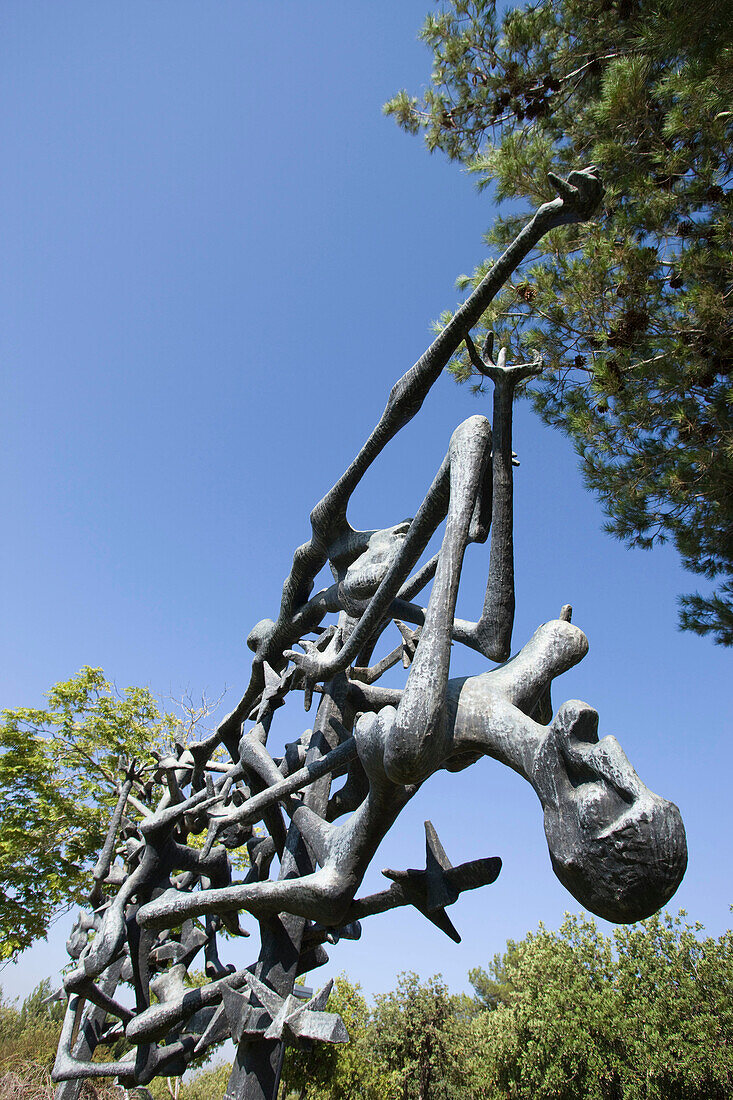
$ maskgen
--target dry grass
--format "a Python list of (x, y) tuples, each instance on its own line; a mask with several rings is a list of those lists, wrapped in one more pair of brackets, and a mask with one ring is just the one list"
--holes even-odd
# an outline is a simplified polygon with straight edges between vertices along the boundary
[[(46, 1069), (33, 1062), (28, 1062), (18, 1066), (14, 1071), (0, 1072), (0, 1100), (53, 1100), (55, 1087)], [(123, 1093), (113, 1085), (93, 1085), (86, 1081), (79, 1100), (120, 1100)]]
[(0, 1100), (53, 1100), (53, 1088), (49, 1075), (39, 1067), (31, 1065), (20, 1067), (17, 1072), (7, 1072), (0, 1076)]

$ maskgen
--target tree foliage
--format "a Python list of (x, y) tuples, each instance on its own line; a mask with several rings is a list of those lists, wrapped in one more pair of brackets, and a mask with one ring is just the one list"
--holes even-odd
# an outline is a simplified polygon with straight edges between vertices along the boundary
[(118, 696), (99, 669), (85, 667), (72, 679), (56, 684), (48, 694), (48, 707), (3, 710), (0, 731), (0, 959), (10, 959), (45, 934), (57, 911), (83, 901), (90, 887), (90, 870), (101, 846), (118, 790), (120, 758), (149, 757), (151, 748), (168, 743), (181, 725), (178, 718), (162, 712), (147, 688), (130, 687)]
[[(52, 996), (50, 980), (44, 979), (21, 1003), (4, 1001), (0, 990), (0, 1100), (51, 1100), (56, 1090), (50, 1078), (50, 1071), (54, 1061), (65, 1010), (64, 1002)], [(86, 1082), (81, 1091), (80, 1100), (121, 1100), (121, 1091), (109, 1083), (98, 1081), (93, 1084)]]
[(283, 1071), (283, 1096), (291, 1091), (296, 1095), (308, 1096), (308, 1100), (341, 1100), (345, 1097), (358, 1097), (362, 1100), (381, 1100), (392, 1093), (385, 1092), (386, 1083), (375, 1056), (373, 1028), (369, 1009), (358, 984), (352, 984), (344, 974), (337, 979), (326, 1009), (341, 1015), (350, 1038), (349, 1044), (342, 1045), (316, 1043), (310, 1051), (288, 1048)]
[(601, 934), (592, 920), (569, 916), (556, 934), (541, 927), (519, 944), (511, 944), (502, 964), (506, 979), (513, 988), (505, 1003), (476, 1017), (471, 1027), (471, 1094), (491, 1099), (511, 1096), (517, 1100), (653, 1100), (723, 1100), (733, 1089), (733, 935), (729, 931), (719, 940), (698, 938), (700, 926), (692, 927), (679, 918), (658, 915), (639, 925), (615, 929), (612, 940)]
[(301, 1100), (413, 1100), (507, 1100), (719, 1100), (733, 1095), (733, 931), (717, 939), (700, 937), (701, 926), (685, 923), (683, 912), (677, 917), (658, 915), (637, 925), (619, 927), (607, 938), (584, 916), (568, 916), (557, 932), (540, 927), (496, 956), (488, 967), (470, 971), (474, 997), (450, 995), (439, 975), (422, 983), (415, 974), (402, 974), (394, 991), (377, 997), (371, 1011), (357, 988), (342, 977), (328, 1007), (343, 1013), (352, 1042), (349, 1046), (315, 1047), (312, 1052), (288, 1051), (283, 1094)]
[[(646, 547), (671, 539), (688, 570), (718, 581), (715, 591), (681, 597), (681, 626), (733, 645), (733, 329), (731, 320), (733, 216), (733, 21), (726, 5), (710, 0), (691, 5), (681, 0), (544, 0), (510, 8), (499, 21), (494, 0), (451, 0), (427, 18), (420, 35), (435, 55), (430, 85), (420, 101), (403, 90), (385, 108), (408, 132), (424, 134), (429, 150), (440, 150), (475, 174), (480, 188), (491, 184), (498, 199), (524, 200), (534, 207), (553, 197), (548, 175), (591, 163), (598, 165), (606, 186), (605, 206), (597, 222), (563, 228), (549, 234), (488, 310), (482, 323), (520, 356), (542, 353), (547, 369), (531, 397), (542, 418), (569, 433), (580, 455), (586, 484), (597, 493), (609, 518), (607, 530), (632, 545)], [(506, 246), (520, 222), (514, 212), (498, 220), (485, 238), (493, 250)], [(465, 353), (451, 364), (459, 381), (471, 377), (474, 369)], [(492, 263), (491, 258), (459, 286), (474, 284)]]
[(395, 991), (377, 997), (373, 1016), (375, 1054), (383, 1066), (389, 1090), (383, 1095), (402, 1100), (455, 1100), (465, 1095), (464, 1069), (461, 1057), (461, 1020), (455, 1012), (455, 1003), (441, 977), (437, 975), (423, 982), (412, 972), (401, 974)]
[[(311, 1100), (547, 1100), (726, 1100), (733, 1092), (733, 931), (718, 938), (700, 938), (701, 925), (690, 925), (680, 916), (658, 915), (637, 925), (617, 927), (609, 938), (584, 916), (568, 916), (557, 932), (540, 927), (470, 974), (475, 996), (451, 996), (439, 975), (423, 982), (414, 974), (402, 974), (393, 992), (377, 997), (371, 1009), (359, 989), (343, 975), (338, 979), (327, 1008), (342, 1014), (352, 1041), (346, 1045), (315, 1044), (311, 1050), (287, 1049), (281, 1095)], [(61, 1003), (48, 1000), (49, 984), (44, 981), (19, 1007), (0, 1002), (0, 1080), (22, 1067), (29, 1079), (43, 1076), (52, 1062), (60, 1027)], [(230, 1067), (222, 1065), (198, 1071), (184, 1082), (155, 1081), (149, 1089), (158, 1100), (165, 1100), (179, 1085), (178, 1100), (202, 1100), (223, 1094)]]
[(354, 985), (343, 975), (339, 978), (328, 1003), (328, 1010), (340, 1012), (350, 1037), (349, 1045), (318, 1044), (310, 1051), (287, 1050), (282, 1093), (314, 1100), (451, 1100), (466, 1096), (464, 1075), (460, 1058), (461, 1035), (465, 1033), (467, 1015), (462, 1009), (462, 998), (452, 997), (439, 975), (422, 982), (415, 973), (403, 973), (394, 991), (376, 997), (373, 1009), (369, 1008), (358, 985)]

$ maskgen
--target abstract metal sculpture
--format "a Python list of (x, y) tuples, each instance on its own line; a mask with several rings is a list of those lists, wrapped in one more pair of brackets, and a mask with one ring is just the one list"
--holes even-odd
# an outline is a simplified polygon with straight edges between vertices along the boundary
[[(360, 936), (364, 917), (411, 904), (457, 942), (460, 938), (445, 911), (463, 891), (493, 882), (502, 866), (496, 857), (452, 867), (430, 822), (426, 823), (426, 869), (384, 872), (392, 884), (381, 893), (359, 898), (356, 894), (380, 842), (419, 787), (438, 769), (460, 770), (489, 755), (526, 777), (540, 798), (552, 864), (563, 885), (590, 910), (612, 921), (633, 921), (654, 913), (674, 893), (686, 869), (685, 831), (677, 808), (646, 789), (613, 737), (597, 738), (598, 715), (583, 702), (566, 702), (552, 717), (551, 681), (583, 658), (588, 644), (565, 608), (509, 660), (514, 610), (512, 519), (512, 403), (516, 383), (540, 370), (538, 363), (508, 366), (504, 350), (493, 361), (490, 341), (479, 356), (469, 332), (508, 277), (546, 231), (591, 216), (602, 194), (593, 168), (553, 181), (559, 196), (539, 210), (422, 357), (394, 387), (380, 421), (351, 465), (311, 514), (312, 540), (296, 550), (277, 620), (259, 622), (247, 640), (255, 655), (244, 698), (211, 737), (183, 746), (148, 769), (127, 763), (109, 833), (94, 874), (93, 916), (81, 918), (68, 947), (77, 964), (64, 980), (70, 1000), (54, 1072), (60, 1100), (71, 1100), (84, 1077), (115, 1075), (128, 1086), (183, 1072), (192, 1058), (229, 1035), (239, 1044), (226, 1096), (234, 1100), (273, 1100), (285, 1042), (347, 1041), (341, 1019), (325, 1011), (330, 984), (304, 1004), (293, 993), (295, 979), (328, 961), (323, 944)], [(416, 412), (450, 358), (464, 340), (474, 364), (494, 385), (493, 423), (474, 415), (456, 429), (440, 469), (414, 518), (387, 529), (358, 532), (346, 519), (350, 496), (375, 458)], [(484, 609), (475, 623), (454, 617), (466, 545), (491, 539)], [(320, 698), (313, 725), (277, 759), (266, 746), (275, 713), (291, 691), (303, 691), (307, 711), (315, 691)], [(238, 971), (220, 962), (216, 937), (222, 927), (241, 936), (240, 912), (259, 922), (261, 946), (257, 963)], [(450, 678), (451, 643), (467, 645), (499, 666), (472, 677)], [(123, 1036), (133, 1049), (116, 1062), (92, 1062), (95, 1045)], [(377, 641), (394, 620), (402, 640), (390, 654), (370, 665)], [(401, 661), (409, 672), (402, 690), (376, 685), (381, 674)], [(197, 989), (185, 984), (186, 971), (203, 948), (207, 983)], [(233, 881), (230, 853), (246, 846), (250, 866), (241, 881)], [(440, 552), (419, 567), (427, 543), (445, 519)], [(334, 585), (312, 596), (313, 580), (328, 561)], [(115, 999), (120, 981), (133, 985), (133, 1007)], [(432, 581), (426, 608), (412, 601)], [(268, 878), (275, 857), (280, 873)]]

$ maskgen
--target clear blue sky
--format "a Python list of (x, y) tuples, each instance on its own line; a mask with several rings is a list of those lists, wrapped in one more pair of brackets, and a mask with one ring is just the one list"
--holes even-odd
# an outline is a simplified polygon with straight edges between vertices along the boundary
[[(245, 636), (259, 618), (275, 615), (294, 548), (308, 537), (308, 511), (340, 473), (376, 421), (391, 386), (430, 341), (430, 321), (457, 300), (453, 279), (483, 258), (481, 235), (494, 217), (490, 197), (476, 195), (469, 179), (383, 118), (380, 105), (401, 86), (417, 91), (429, 74), (429, 54), (415, 38), (430, 0), (301, 3), (293, 0), (66, 0), (5, 0), (0, 13), (0, 169), (2, 426), (2, 704), (9, 707), (42, 704), (44, 691), (85, 664), (99, 665), (121, 686), (144, 683), (162, 695), (228, 689), (231, 707), (249, 678)], [(730, 654), (676, 630), (675, 594), (695, 586), (668, 550), (630, 552), (601, 533), (601, 510), (583, 490), (571, 447), (521, 407), (516, 418), (517, 646), (569, 601), (592, 646), (585, 662), (556, 685), (555, 700), (582, 697), (600, 710), (602, 733), (615, 733), (649, 787), (680, 804), (691, 852), (688, 874), (674, 901), (716, 934), (729, 925), (732, 808), (729, 792)], [(370, 919), (360, 944), (339, 944), (315, 981), (344, 969), (371, 993), (392, 988), (399, 970), (441, 971), (454, 989), (465, 987), (466, 973), (542, 920), (556, 927), (565, 909), (579, 909), (550, 872), (538, 802), (523, 780), (486, 760), (462, 774), (431, 779), (402, 816), (378, 855), (367, 885), (380, 889), (379, 868), (422, 865), (424, 818), (431, 817), (453, 862), (500, 854), (505, 866), (496, 885), (462, 897), (450, 914), (465, 939), (456, 947), (412, 910)], [(377, 464), (355, 500), (352, 521), (366, 527), (388, 525), (414, 513), (460, 420), (488, 406), (446, 378), (437, 383), (422, 412)], [(60, 932), (0, 976), (7, 993), (24, 993), (65, 960)], [(459, 611), (475, 618), (485, 581), (486, 548), (470, 550)], [(309, 724), (297, 707), (278, 712), (284, 740)], [(455, 674), (478, 670), (477, 658), (455, 652)], [(245, 941), (231, 958), (248, 963), (252, 949)]]

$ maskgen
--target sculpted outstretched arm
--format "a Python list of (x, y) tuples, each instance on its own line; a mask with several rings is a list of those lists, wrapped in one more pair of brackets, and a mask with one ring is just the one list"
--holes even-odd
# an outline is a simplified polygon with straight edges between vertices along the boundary
[(490, 756), (516, 771), (533, 784), (536, 753), (547, 732), (545, 722), (551, 719), (550, 688), (553, 681), (583, 659), (589, 649), (586, 637), (579, 628), (559, 618), (543, 624), (515, 657), (500, 667), (475, 676), (449, 680), (447, 687), (447, 707), (452, 756), (446, 762), (447, 770), (458, 770), (482, 755)]
[[(495, 363), (491, 357), (493, 334), (488, 339), (481, 357), (467, 334), (466, 343), (470, 357), (478, 370), (493, 381), (494, 389), (491, 461), (473, 497), (474, 507), (468, 540), (484, 542), (490, 532), (490, 549), (487, 585), (482, 613), (477, 623), (455, 618), (450, 629), (452, 638), (478, 651), (491, 660), (503, 663), (510, 655), (515, 606), (513, 539), (513, 484), (512, 411), (515, 387), (522, 380), (540, 372), (541, 362), (506, 366), (506, 349), (502, 349)], [(394, 606), (394, 613), (411, 622), (421, 624), (425, 621), (425, 611), (398, 598)]]
[(492, 357), (493, 334), (490, 334), (480, 357), (469, 335), (465, 339), (470, 357), (477, 370), (492, 380), (494, 386), (493, 419), (491, 541), (488, 577), (483, 611), (473, 630), (468, 630), (479, 650), (492, 660), (505, 661), (510, 656), (515, 604), (513, 536), (512, 408), (515, 388), (520, 381), (539, 373), (542, 361), (506, 366), (507, 350), (502, 348), (495, 363)]

